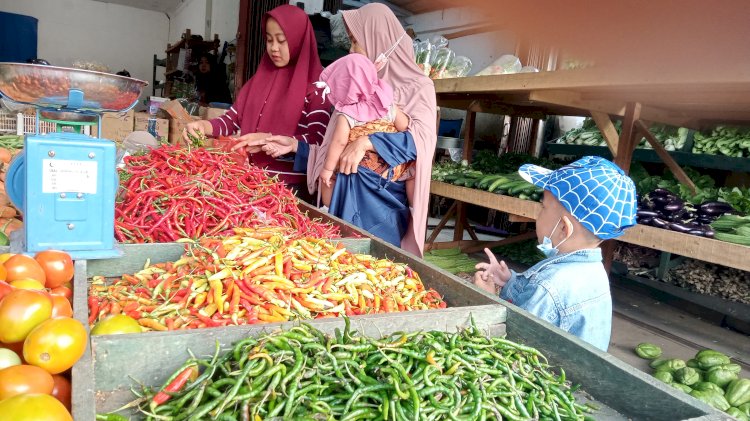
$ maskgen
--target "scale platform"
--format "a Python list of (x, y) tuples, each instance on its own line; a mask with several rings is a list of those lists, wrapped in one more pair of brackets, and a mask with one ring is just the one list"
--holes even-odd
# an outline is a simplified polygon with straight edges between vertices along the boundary
[(39, 133), (38, 122), (43, 119), (57, 121), (59, 127), (67, 122), (74, 128), (97, 122), (101, 132), (101, 112), (125, 112), (134, 106), (147, 82), (107, 73), (40, 65), (13, 63), (0, 63), (0, 95), (9, 101), (37, 108), (37, 133), (25, 135), (24, 151), (11, 162), (6, 179), (6, 190), (13, 204), (23, 211), (24, 225), (22, 232), (11, 236), (11, 252), (32, 253), (50, 249), (67, 251), (73, 259), (98, 259), (116, 257), (121, 254), (114, 241), (114, 211), (116, 191), (119, 185), (115, 168), (116, 152), (114, 142), (77, 133)]

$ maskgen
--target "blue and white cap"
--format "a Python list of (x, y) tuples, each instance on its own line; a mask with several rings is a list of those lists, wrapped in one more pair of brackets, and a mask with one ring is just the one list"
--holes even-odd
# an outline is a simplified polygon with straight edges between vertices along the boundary
[(635, 225), (637, 208), (635, 184), (618, 166), (603, 158), (594, 156), (587, 156), (554, 171), (534, 165), (527, 164), (520, 167), (519, 174), (527, 181), (552, 193), (573, 216), (586, 228), (602, 240), (615, 238), (623, 234), (625, 229)]

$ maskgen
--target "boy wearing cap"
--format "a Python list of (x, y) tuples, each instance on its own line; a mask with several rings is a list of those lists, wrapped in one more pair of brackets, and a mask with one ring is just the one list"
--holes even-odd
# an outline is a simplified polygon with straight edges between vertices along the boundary
[(608, 347), (611, 331), (612, 307), (608, 276), (602, 263), (600, 241), (618, 237), (628, 228), (635, 224), (636, 196), (634, 183), (621, 169), (606, 159), (588, 156), (554, 171), (531, 165), (523, 165), (518, 171), (524, 179), (545, 190), (540, 211), (536, 220), (536, 230), (539, 243), (538, 247), (547, 257), (523, 273), (512, 272), (503, 261), (498, 262), (488, 249), (489, 263), (478, 263), (474, 283), (488, 292), (496, 293), (500, 288), (500, 297), (514, 304), (605, 351)]

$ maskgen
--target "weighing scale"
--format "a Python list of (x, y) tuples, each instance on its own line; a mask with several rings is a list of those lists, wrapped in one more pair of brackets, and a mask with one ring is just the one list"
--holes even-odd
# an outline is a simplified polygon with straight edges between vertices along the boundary
[[(0, 96), (10, 101), (35, 107), (37, 115), (35, 133), (24, 137), (24, 151), (12, 160), (6, 178), (6, 190), (13, 204), (23, 212), (24, 228), (11, 234), (11, 253), (34, 253), (49, 249), (65, 250), (74, 259), (100, 259), (120, 256), (121, 252), (114, 244), (114, 212), (116, 192), (119, 185), (116, 169), (116, 148), (113, 141), (101, 138), (101, 113), (106, 112), (124, 112), (134, 107), (147, 82), (107, 73), (42, 65), (13, 63), (0, 63)], [(53, 121), (61, 128), (55, 133), (40, 134), (39, 121)], [(82, 134), (82, 127), (95, 124), (99, 125), (97, 138)]]

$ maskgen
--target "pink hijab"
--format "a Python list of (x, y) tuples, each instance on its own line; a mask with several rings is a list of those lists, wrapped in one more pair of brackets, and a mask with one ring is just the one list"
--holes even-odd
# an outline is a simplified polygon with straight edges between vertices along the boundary
[(368, 58), (360, 54), (350, 54), (337, 60), (325, 69), (321, 74), (320, 79), (327, 87), (323, 92), (328, 95), (329, 100), (336, 110), (362, 122), (367, 122), (377, 120), (386, 116), (390, 107), (393, 103), (393, 89), (389, 84), (378, 78), (375, 66)]
[[(367, 57), (374, 62), (378, 55), (385, 52), (401, 39), (378, 76), (394, 88), (394, 101), (410, 118), (408, 130), (413, 136), (417, 150), (416, 170), (414, 195), (409, 199), (413, 207), (409, 227), (401, 243), (401, 248), (418, 256), (423, 254), (427, 217), (432, 163), (437, 139), (436, 125), (437, 115), (436, 97), (433, 82), (420, 71), (415, 62), (411, 40), (408, 36), (401, 38), (405, 32), (397, 18), (387, 6), (377, 3), (370, 3), (358, 9), (342, 12), (345, 23), (359, 44), (364, 46)], [(335, 128), (336, 116), (332, 116), (322, 144), (318, 149), (311, 144), (308, 171), (308, 186), (311, 192), (315, 191), (317, 181), (325, 160), (325, 151)]]

